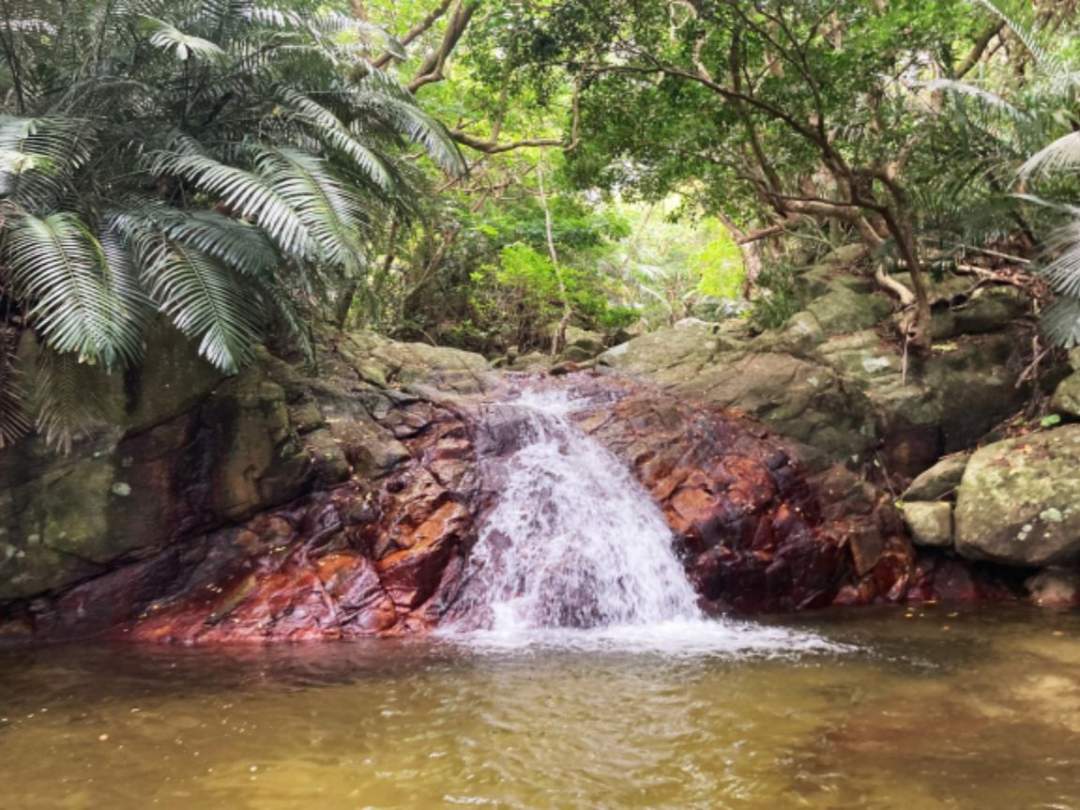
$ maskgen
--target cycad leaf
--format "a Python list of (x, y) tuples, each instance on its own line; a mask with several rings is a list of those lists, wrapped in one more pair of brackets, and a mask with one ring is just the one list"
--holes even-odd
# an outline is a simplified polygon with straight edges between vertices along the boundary
[(22, 296), (33, 303), (30, 316), (50, 347), (60, 353), (73, 352), (82, 358), (102, 362), (109, 366), (125, 364), (137, 360), (141, 353), (141, 333), (138, 315), (138, 294), (130, 278), (126, 277), (118, 254), (113, 254), (113, 264), (101, 245), (85, 225), (73, 214), (62, 212), (43, 218), (25, 215), (18, 218), (10, 228), (7, 255), (14, 283)]
[(44, 209), (66, 193), (70, 179), (89, 159), (92, 130), (86, 122), (77, 119), (54, 117), (34, 118), (7, 116), (0, 116), (0, 197), (9, 198), (29, 210)]
[(1064, 296), (1054, 302), (1044, 313), (1042, 319), (1042, 329), (1049, 341), (1055, 345), (1069, 349), (1080, 346), (1080, 299)]
[(289, 202), (285, 199), (262, 177), (239, 168), (222, 163), (214, 158), (190, 151), (158, 152), (151, 158), (151, 172), (181, 177), (198, 189), (215, 197), (236, 214), (255, 221), (286, 255), (302, 258), (313, 257), (315, 246), (304, 222)]
[(997, 94), (966, 82), (948, 79), (935, 79), (918, 83), (929, 90), (946, 92), (956, 96), (974, 99), (985, 108), (1003, 113), (1010, 118), (1019, 120), (1028, 119), (1029, 115), (1016, 107)]
[(15, 360), (15, 354), (17, 342), (17, 332), (13, 329), (0, 329), (0, 450), (10, 446), (29, 432), (33, 427), (26, 413), (26, 394)]
[(186, 61), (192, 57), (208, 61), (218, 61), (225, 58), (226, 52), (217, 44), (209, 40), (185, 33), (170, 23), (150, 16), (142, 16), (141, 21), (141, 28), (148, 37), (150, 44), (160, 49), (173, 54), (181, 61)]
[(1080, 299), (1080, 218), (1055, 231), (1048, 241), (1048, 249), (1057, 256), (1042, 272), (1057, 293)]
[[(421, 146), (437, 165), (452, 176), (463, 176), (467, 171), (466, 163), (457, 145), (444, 125), (431, 117), (411, 101), (383, 94), (376, 102), (385, 112), (393, 127), (410, 140)], [(358, 134), (355, 125), (353, 134)]]
[(1047, 51), (1038, 41), (1034, 33), (1009, 15), (990, 0), (974, 0), (980, 5), (989, 10), (1006, 24), (1006, 25), (1021, 42), (1039, 65), (1050, 75), (1057, 76), (1063, 72), (1064, 68), (1063, 64), (1057, 56)]
[(73, 442), (88, 434), (89, 429), (97, 420), (95, 413), (96, 403), (86, 397), (92, 387), (86, 384), (87, 366), (80, 364), (74, 354), (68, 353), (59, 354), (42, 347), (33, 370), (30, 388), (32, 392), (31, 405), (35, 415), (35, 427), (48, 446), (59, 452), (70, 453)]
[(146, 230), (156, 230), (167, 238), (193, 247), (209, 255), (245, 275), (258, 276), (269, 276), (286, 262), (264, 231), (255, 225), (208, 210), (200, 211), (180, 210), (152, 199), (142, 200), (136, 198), (125, 202), (125, 210), (110, 212), (108, 219), (118, 233), (129, 233)]
[(348, 156), (364, 174), (384, 190), (390, 190), (394, 185), (394, 178), (384, 158), (357, 138), (332, 112), (308, 97), (288, 87), (283, 87), (280, 91), (283, 104), (287, 106), (294, 118), (308, 125), (316, 137)]
[(293, 149), (266, 149), (258, 159), (258, 170), (278, 195), (293, 207), (318, 246), (323, 259), (352, 271), (356, 269), (362, 250), (358, 235), (357, 213), (360, 206), (349, 189), (331, 174), (326, 163), (308, 153)]
[(1019, 176), (1026, 178), (1036, 174), (1064, 170), (1080, 168), (1080, 132), (1071, 132), (1048, 145), (1036, 153), (1023, 164), (1018, 171)]
[(143, 242), (139, 254), (143, 274), (153, 299), (183, 333), (199, 341), (199, 352), (211, 363), (227, 373), (234, 373), (249, 361), (253, 350), (258, 341), (262, 315), (258, 303), (227, 268), (207, 254), (181, 243), (150, 237)]

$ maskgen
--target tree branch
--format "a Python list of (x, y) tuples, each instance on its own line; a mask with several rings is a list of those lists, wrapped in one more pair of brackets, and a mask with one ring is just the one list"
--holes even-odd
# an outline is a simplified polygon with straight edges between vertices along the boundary
[[(452, 4), (453, 0), (443, 0), (439, 7), (434, 10), (407, 32), (401, 40), (401, 44), (406, 47), (429, 30), (437, 21), (443, 17)], [(373, 63), (376, 68), (382, 69), (395, 58), (391, 53), (386, 52)]]
[(982, 58), (991, 42), (1005, 27), (1004, 21), (1000, 21), (983, 32), (977, 39), (972, 49), (955, 71), (955, 79), (961, 79), (975, 67)]
[(408, 90), (413, 93), (425, 85), (443, 80), (445, 63), (459, 42), (479, 6), (479, 0), (458, 0), (453, 14), (449, 21), (440, 46), (427, 57), (408, 86)]

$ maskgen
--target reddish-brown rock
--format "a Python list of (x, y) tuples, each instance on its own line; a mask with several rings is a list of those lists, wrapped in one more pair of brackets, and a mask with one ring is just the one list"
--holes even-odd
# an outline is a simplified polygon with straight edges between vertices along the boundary
[[(574, 382), (585, 392), (595, 390), (607, 393), (578, 418), (583, 429), (630, 465), (639, 480), (657, 500), (676, 536), (676, 547), (708, 610), (750, 612), (803, 610), (837, 603), (860, 604), (903, 599), (914, 562), (914, 552), (892, 510), (871, 487), (865, 487), (851, 474), (836, 470), (811, 482), (787, 446), (758, 425), (733, 413), (682, 401), (670, 395), (611, 379), (580, 378)], [(828, 492), (843, 486), (843, 494)]]
[[(316, 476), (313, 491), (287, 504), (259, 512), (234, 525), (183, 538), (115, 561), (108, 571), (65, 590), (0, 610), (0, 631), (13, 636), (70, 637), (101, 633), (141, 641), (195, 644), (326, 640), (422, 633), (434, 627), (453, 606), (478, 526), (496, 494), (482, 490), (476, 453), (503, 453), (522, 440), (514, 423), (487, 424), (479, 448), (473, 434), (486, 398), (506, 396), (523, 384), (570, 386), (586, 403), (574, 418), (583, 431), (623, 460), (658, 503), (673, 532), (676, 549), (708, 612), (771, 612), (884, 602), (999, 599), (1008, 589), (947, 557), (917, 559), (897, 514), (884, 494), (839, 467), (808, 479), (789, 446), (740, 415), (695, 404), (618, 377), (578, 373), (552, 380), (505, 378), (502, 390), (441, 402), (392, 391), (376, 396), (364, 388), (371, 405), (354, 404), (346, 392), (333, 391), (338, 410), (324, 437), (328, 459), (346, 458), (352, 477)], [(365, 437), (378, 429), (394, 437), (373, 462)], [(352, 406), (372, 415), (349, 422)]]

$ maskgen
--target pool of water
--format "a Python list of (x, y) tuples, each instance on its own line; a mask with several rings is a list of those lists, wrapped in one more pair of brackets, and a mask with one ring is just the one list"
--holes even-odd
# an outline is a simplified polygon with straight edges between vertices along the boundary
[(135, 809), (410, 808), (456, 807), (557, 808), (1080, 808), (1080, 615), (1014, 610), (959, 612), (938, 608), (830, 613), (766, 628), (754, 644), (680, 644), (613, 634), (595, 643), (508, 644), (499, 639), (201, 650), (123, 646), (71, 646), (0, 651), (0, 807), (10, 810), (73, 808)]

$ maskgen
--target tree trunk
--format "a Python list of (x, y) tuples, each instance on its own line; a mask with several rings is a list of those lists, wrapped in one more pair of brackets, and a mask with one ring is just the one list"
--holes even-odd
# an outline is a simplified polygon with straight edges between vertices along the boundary
[(932, 344), (931, 321), (932, 317), (929, 293), (925, 274), (920, 261), (913, 233), (909, 222), (894, 213), (887, 218), (890, 231), (896, 241), (901, 256), (910, 273), (915, 301), (901, 321), (901, 327), (906, 341), (917, 351), (928, 352)]
[(542, 166), (538, 164), (537, 173), (541, 204), (544, 211), (546, 236), (549, 253), (559, 288), (559, 292), (563, 309), (563, 314), (552, 338), (551, 355), (555, 356), (561, 351), (565, 343), (565, 333), (572, 316), (572, 312), (560, 266), (553, 235), (553, 223), (544, 183), (544, 175)]

